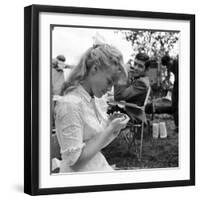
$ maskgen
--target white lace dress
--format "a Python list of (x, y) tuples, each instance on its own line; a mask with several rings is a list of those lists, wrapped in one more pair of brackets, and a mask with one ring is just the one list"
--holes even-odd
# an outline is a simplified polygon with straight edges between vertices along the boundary
[[(71, 167), (78, 159), (83, 149), (86, 144), (91, 138), (97, 134), (101, 134), (104, 130), (106, 122), (106, 118), (103, 114), (98, 106), (98, 103), (95, 103), (95, 99), (90, 97), (90, 95), (86, 92), (82, 86), (78, 86), (78, 87), (59, 100), (55, 109), (56, 115), (56, 121), (55, 119), (57, 137), (61, 148), (62, 162), (61, 160), (60, 172), (63, 173), (69, 172), (73, 172)], [(99, 152), (83, 166), (79, 167), (79, 171), (108, 171), (113, 170), (106, 160), (104, 156), (101, 152)]]

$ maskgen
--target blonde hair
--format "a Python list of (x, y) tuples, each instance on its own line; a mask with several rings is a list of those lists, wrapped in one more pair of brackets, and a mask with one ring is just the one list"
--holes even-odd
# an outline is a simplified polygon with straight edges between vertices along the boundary
[(113, 77), (113, 81), (119, 80), (121, 75), (122, 76), (126, 74), (124, 70), (123, 63), (123, 57), (121, 53), (118, 49), (111, 45), (105, 44), (97, 44), (99, 45), (95, 45), (87, 50), (83, 55), (80, 60), (78, 64), (73, 70), (69, 77), (68, 81), (63, 84), (61, 92), (61, 96), (66, 94), (70, 91), (74, 89), (82, 82), (83, 82), (88, 75), (90, 70), (94, 65), (98, 67), (99, 69), (104, 70), (111, 70), (111, 66), (115, 66), (115, 72)]

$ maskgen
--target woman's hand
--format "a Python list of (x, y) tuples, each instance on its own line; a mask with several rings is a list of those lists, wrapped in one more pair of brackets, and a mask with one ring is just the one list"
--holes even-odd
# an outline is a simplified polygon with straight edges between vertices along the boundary
[(121, 129), (125, 128), (130, 118), (125, 114), (117, 112), (114, 112), (111, 116), (110, 114), (109, 120), (110, 118), (110, 122), (109, 125), (111, 129), (113, 132), (114, 133), (119, 133)]

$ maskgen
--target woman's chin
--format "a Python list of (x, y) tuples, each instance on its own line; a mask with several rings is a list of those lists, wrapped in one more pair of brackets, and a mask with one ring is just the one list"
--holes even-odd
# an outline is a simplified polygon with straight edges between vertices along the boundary
[(97, 98), (101, 98), (104, 94), (103, 92), (100, 92), (95, 95)]
[(101, 94), (96, 95), (97, 98), (100, 98), (104, 95)]

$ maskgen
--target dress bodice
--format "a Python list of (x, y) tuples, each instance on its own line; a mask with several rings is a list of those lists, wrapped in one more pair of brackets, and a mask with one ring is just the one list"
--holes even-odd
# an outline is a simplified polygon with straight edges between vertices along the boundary
[[(106, 116), (98, 105), (98, 102), (87, 93), (82, 86), (78, 86), (77, 88), (70, 92), (59, 100), (56, 107), (56, 118), (55, 122), (56, 126), (56, 132), (61, 149), (62, 160), (61, 167), (61, 172), (69, 172), (73, 171), (71, 167), (78, 159), (84, 147), (87, 143), (93, 137), (97, 134), (101, 134), (104, 130), (107, 122)], [(81, 167), (80, 171), (98, 171), (111, 170), (111, 168), (108, 164), (102, 153), (98, 152), (87, 164)]]

